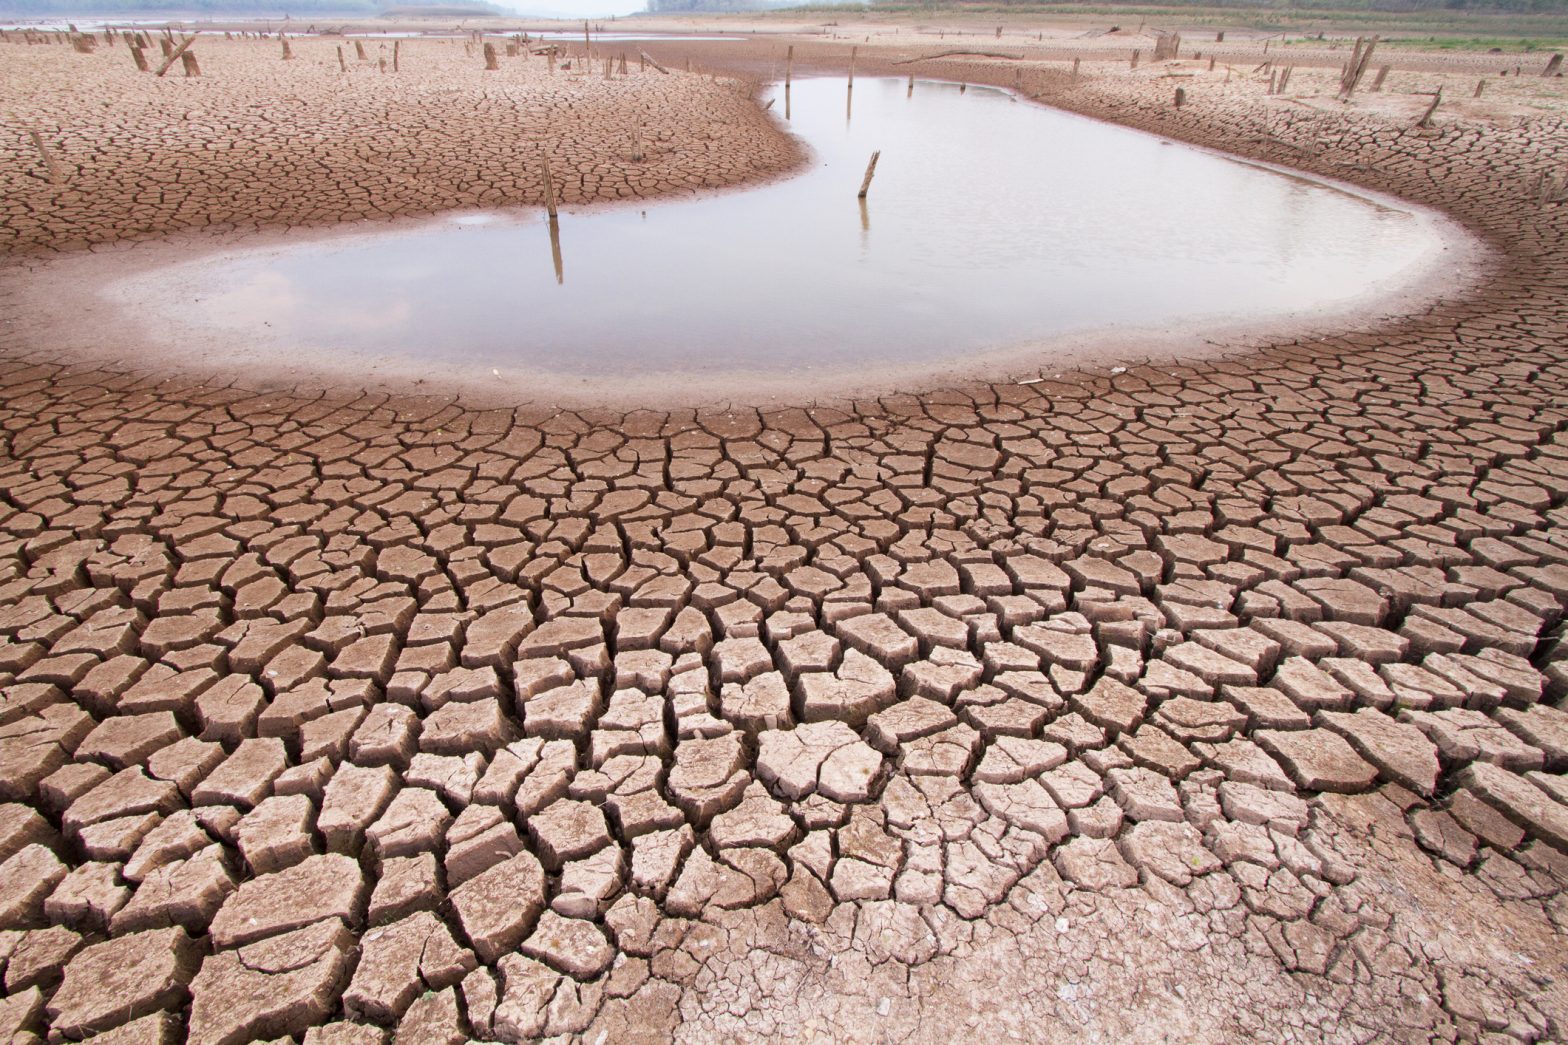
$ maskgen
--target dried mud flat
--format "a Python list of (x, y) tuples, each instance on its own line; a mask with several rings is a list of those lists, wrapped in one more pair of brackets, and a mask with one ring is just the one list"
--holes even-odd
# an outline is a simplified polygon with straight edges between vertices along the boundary
[[(1173, 78), (970, 62), (921, 71), (1021, 87), (1064, 107), (1369, 185), (1448, 211), (1504, 257), (1487, 287), (1374, 333), (1264, 345), (1243, 359), (761, 411), (480, 411), (442, 400), (248, 391), (58, 363), (8, 314), (0, 376), (0, 964), (0, 1034), (103, 1041), (310, 1042), (815, 1037), (840, 1039), (1561, 1040), (1568, 1031), (1568, 711), (1568, 598), (1565, 212), (1536, 187), (1564, 153), (1561, 118), (1440, 113), (1435, 130), (1413, 133), (1395, 105), (1343, 112), (1261, 99), (1257, 79)], [(111, 173), (81, 144), (79, 177), (114, 178), (134, 199), (91, 213), (22, 180), (37, 164), (6, 143), (2, 229), (14, 254), (153, 231), (394, 213), (395, 180), (350, 203), (306, 169), (272, 211), (188, 186), (181, 166), (127, 152)], [(623, 108), (657, 86), (673, 119), (732, 97), (743, 129), (744, 94), (680, 72), (642, 81), (561, 141), (638, 121)], [(6, 73), (74, 61), (83, 88), (71, 111), (168, 103), (86, 89), (86, 56), (1, 43)], [(735, 178), (789, 167), (788, 143), (761, 132), (725, 145)], [(613, 186), (637, 184), (612, 158), (620, 130), (581, 153)], [(233, 158), (234, 185), (298, 137), (282, 132), (275, 145)], [(203, 42), (201, 91), (221, 92), (222, 47)], [(702, 151), (670, 158), (670, 180), (709, 177)]]

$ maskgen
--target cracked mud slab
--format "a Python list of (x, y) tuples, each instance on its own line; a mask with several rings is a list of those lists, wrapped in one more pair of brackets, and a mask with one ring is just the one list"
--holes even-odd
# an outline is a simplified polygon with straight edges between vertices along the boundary
[(764, 1037), (1268, 1040), (1562, 1040), (1568, 871), (1567, 410), (1561, 208), (1539, 206), (1531, 179), (1563, 141), (1555, 119), (1504, 126), (1458, 118), (1417, 136), (1373, 112), (1278, 117), (1229, 88), (1169, 109), (1165, 83), (1106, 75), (1070, 87), (1057, 72), (1032, 85), (1060, 104), (1253, 155), (1298, 143), (1294, 161), (1448, 210), (1506, 255), (1492, 284), (1379, 332), (1263, 346), (1243, 359), (791, 409), (654, 412), (479, 411), (445, 401), (252, 392), (58, 365), (13, 346), (0, 379), (0, 1036), (59, 1039), (337, 1042)]

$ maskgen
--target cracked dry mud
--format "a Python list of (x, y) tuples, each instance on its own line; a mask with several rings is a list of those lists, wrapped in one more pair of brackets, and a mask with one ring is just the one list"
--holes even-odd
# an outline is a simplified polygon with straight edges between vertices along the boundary
[[(1562, 208), (1537, 206), (1532, 179), (1565, 144), (1560, 121), (1449, 121), (1419, 136), (1376, 114), (1295, 114), (1197, 83), (1179, 113), (1149, 79), (1035, 74), (1035, 92), (1069, 108), (1366, 182), (1454, 213), (1503, 252), (1482, 290), (1377, 332), (1267, 345), (1231, 360), (762, 411), (479, 411), (445, 401), (227, 388), (58, 363), (11, 328), (0, 402), (0, 1033), (10, 1040), (404, 1042), (767, 1037), (1263, 1040), (1561, 1040), (1568, 1031), (1568, 642), (1568, 405)], [(675, 73), (672, 99), (700, 98), (708, 82)], [(975, 64), (950, 73), (1007, 83), (1014, 70)], [(72, 219), (37, 205), (46, 240)]]

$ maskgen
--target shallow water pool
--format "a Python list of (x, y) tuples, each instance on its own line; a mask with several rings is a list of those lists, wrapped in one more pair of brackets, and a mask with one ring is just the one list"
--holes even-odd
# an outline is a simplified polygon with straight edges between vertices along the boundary
[[(168, 319), (171, 340), (205, 333), (244, 353), (320, 362), (390, 358), (444, 373), (537, 373), (621, 380), (660, 375), (695, 380), (738, 371), (762, 376), (961, 365), (991, 352), (1058, 347), (1075, 341), (1177, 336), (1198, 341), (1236, 325), (1320, 320), (1412, 286), (1441, 266), (1447, 233), (1437, 216), (1130, 130), (1018, 101), (1007, 92), (940, 83), (861, 78), (850, 93), (842, 79), (812, 79), (769, 90), (774, 112), (812, 151), (809, 171), (773, 184), (690, 199), (562, 211), (556, 235), (537, 211), (470, 213), (158, 267), (116, 284), (112, 294)], [(882, 153), (865, 205), (856, 196), (872, 150)]]

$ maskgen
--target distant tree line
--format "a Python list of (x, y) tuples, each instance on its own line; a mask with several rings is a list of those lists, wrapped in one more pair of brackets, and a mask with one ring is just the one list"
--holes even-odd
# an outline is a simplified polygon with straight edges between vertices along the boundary
[[(1461, 11), (1568, 15), (1568, 0), (1087, 0), (1097, 7), (1131, 6), (1161, 8), (1248, 9), (1264, 11), (1371, 11), (1392, 12)], [(648, 10), (658, 13), (746, 11), (791, 6), (870, 8), (909, 10), (963, 10), (967, 8), (989, 10), (1015, 8), (1048, 13), (1053, 7), (1080, 8), (1086, 0), (1065, 0), (1061, 4), (1042, 0), (869, 0), (836, 4), (831, 0), (800, 0), (799, 4), (776, 0), (648, 0)]]

